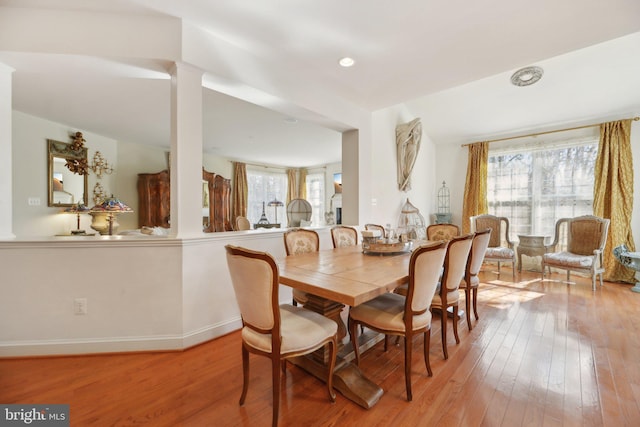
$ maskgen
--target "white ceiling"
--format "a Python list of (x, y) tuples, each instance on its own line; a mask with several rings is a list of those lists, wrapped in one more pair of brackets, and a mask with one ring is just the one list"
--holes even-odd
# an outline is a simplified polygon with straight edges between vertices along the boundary
[[(301, 75), (311, 84), (370, 112), (404, 102), (413, 115), (422, 118), (424, 130), (435, 143), (457, 143), (575, 124), (640, 114), (640, 2), (636, 0), (540, 0), (534, 3), (509, 0), (467, 1), (402, 0), (393, 2), (362, 0), (215, 0), (0, 0), (0, 6), (80, 10), (99, 12), (174, 16), (204, 28), (214, 36), (250, 53), (270, 69)], [(50, 55), (0, 51), (0, 61), (14, 68), (14, 109), (124, 141), (169, 146), (169, 97), (168, 64), (160, 61), (121, 61), (66, 55)], [(205, 150), (222, 156), (263, 163), (309, 166), (340, 160), (340, 134), (304, 119), (292, 124), (284, 121), (289, 115), (272, 111), (205, 89)], [(545, 73), (540, 83), (529, 87), (510, 86), (509, 77), (518, 68), (534, 64), (544, 67)], [(354, 57), (357, 65), (346, 70), (336, 66), (339, 58), (346, 55)]]

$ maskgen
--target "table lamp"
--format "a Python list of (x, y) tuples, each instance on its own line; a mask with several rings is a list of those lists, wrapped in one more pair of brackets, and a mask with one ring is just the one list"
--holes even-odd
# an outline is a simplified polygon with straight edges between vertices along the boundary
[(268, 205), (270, 207), (274, 207), (275, 219), (275, 224), (278, 224), (277, 217), (277, 208), (280, 207), (284, 206), (283, 202), (282, 202), (275, 199), (274, 200), (269, 202)]
[(85, 230), (80, 229), (80, 213), (89, 213), (90, 209), (81, 202), (76, 203), (63, 211), (64, 213), (75, 214), (77, 215), (77, 230), (71, 230), (71, 235), (82, 235), (86, 234)]

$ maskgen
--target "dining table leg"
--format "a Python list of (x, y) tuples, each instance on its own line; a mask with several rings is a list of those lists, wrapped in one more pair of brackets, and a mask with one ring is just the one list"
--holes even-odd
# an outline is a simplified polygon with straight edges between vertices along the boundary
[[(347, 335), (347, 329), (342, 316), (345, 305), (308, 293), (308, 299), (304, 307), (333, 320), (338, 324), (338, 355), (333, 375), (333, 385), (342, 395), (366, 409), (373, 407), (383, 394), (383, 389), (366, 377), (355, 363), (353, 363), (354, 355), (350, 342), (344, 343)], [(311, 354), (291, 359), (291, 362), (320, 379), (327, 381), (329, 350), (325, 347)], [(360, 348), (362, 352), (384, 338), (380, 334), (374, 333), (361, 334), (359, 339), (362, 344)]]

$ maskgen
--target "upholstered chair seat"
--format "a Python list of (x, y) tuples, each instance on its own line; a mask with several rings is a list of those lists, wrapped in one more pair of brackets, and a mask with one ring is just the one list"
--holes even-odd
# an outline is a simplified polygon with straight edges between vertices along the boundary
[(514, 250), (510, 248), (502, 247), (494, 247), (492, 248), (487, 248), (485, 255), (486, 258), (497, 259), (502, 259), (506, 261), (510, 261), (514, 258), (515, 254)]
[[(369, 303), (358, 306), (351, 318), (364, 323), (376, 329), (386, 329), (393, 332), (405, 332), (404, 316), (406, 300), (404, 296), (393, 293), (387, 293), (376, 298)], [(430, 311), (428, 310), (423, 313), (413, 317), (413, 328), (418, 329), (423, 328), (430, 324), (432, 316)]]
[[(438, 308), (442, 308), (443, 304), (443, 299), (441, 295), (441, 284), (439, 283), (432, 301), (432, 307)], [(460, 298), (460, 294), (457, 288), (453, 290), (446, 293), (446, 298), (444, 299), (448, 305), (453, 303), (458, 302)]]
[[(317, 349), (317, 343), (336, 333), (337, 329), (337, 324), (333, 321), (317, 313), (305, 309), (301, 307), (297, 307), (287, 304), (279, 305), (280, 310), (281, 324), (280, 332), (281, 334), (281, 345), (280, 352), (284, 354), (291, 353), (305, 353)], [(272, 341), (270, 335), (258, 332), (250, 328), (246, 327), (242, 329), (241, 335), (244, 342), (253, 348), (268, 353), (272, 352)]]
[(552, 264), (556, 267), (585, 268), (588, 269), (592, 267), (593, 263), (593, 258), (589, 256), (580, 255), (567, 252), (564, 251), (562, 252), (546, 254), (545, 261), (548, 264)]

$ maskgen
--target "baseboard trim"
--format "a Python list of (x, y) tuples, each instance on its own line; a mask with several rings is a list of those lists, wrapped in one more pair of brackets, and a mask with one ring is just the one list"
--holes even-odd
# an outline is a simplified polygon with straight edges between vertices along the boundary
[(77, 355), (113, 353), (164, 351), (180, 351), (227, 334), (241, 328), (242, 323), (240, 317), (226, 322), (206, 327), (180, 335), (125, 337), (118, 337), (98, 339), (47, 340), (33, 341), (8, 341), (0, 342), (0, 358)]

